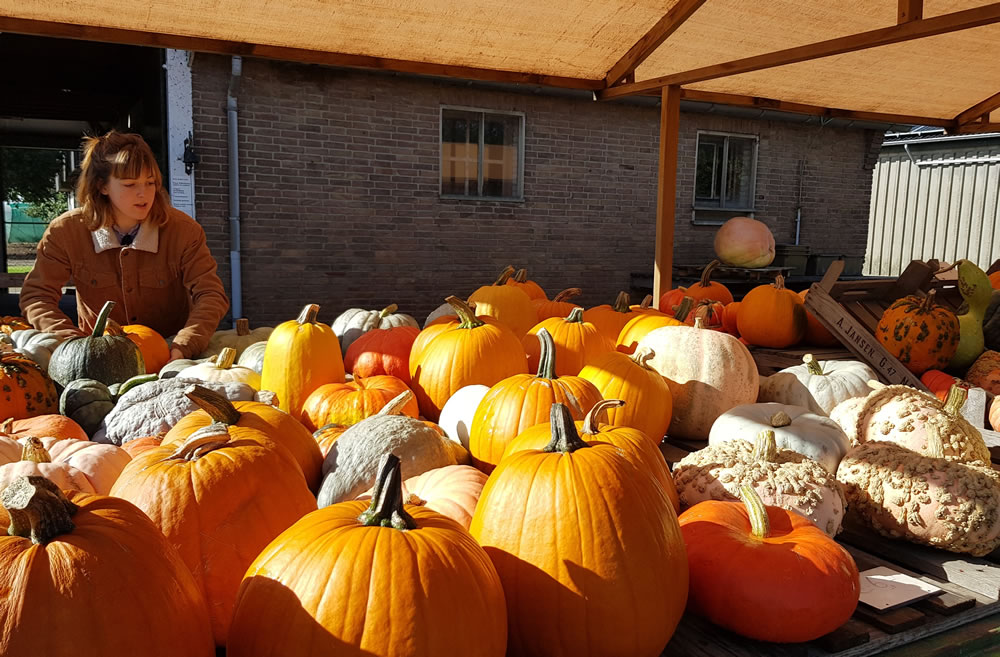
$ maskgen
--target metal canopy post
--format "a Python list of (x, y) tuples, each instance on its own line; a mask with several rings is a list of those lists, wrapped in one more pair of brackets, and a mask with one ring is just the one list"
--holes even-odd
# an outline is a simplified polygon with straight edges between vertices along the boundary
[(655, 241), (655, 262), (653, 280), (653, 304), (657, 303), (663, 293), (672, 287), (672, 275), (677, 179), (678, 148), (681, 90), (679, 86), (669, 86), (662, 89), (661, 104), (656, 232)]

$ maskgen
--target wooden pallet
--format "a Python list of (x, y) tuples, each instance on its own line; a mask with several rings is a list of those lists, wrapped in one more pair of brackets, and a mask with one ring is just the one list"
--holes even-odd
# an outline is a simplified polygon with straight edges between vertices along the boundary
[[(796, 644), (777, 644), (747, 639), (716, 626), (692, 613), (686, 613), (661, 657), (865, 657), (913, 643), (996, 614), (1000, 614), (1000, 549), (984, 558), (977, 558), (881, 537), (848, 515), (844, 531), (836, 538), (853, 556), (860, 570), (884, 565), (942, 588), (942, 594), (880, 614), (861, 603), (850, 620), (832, 633), (813, 641)], [(660, 446), (668, 461), (673, 462), (706, 444), (669, 439)]]
[(855, 358), (854, 354), (844, 346), (833, 347), (797, 347), (782, 349), (767, 348), (755, 346), (749, 346), (748, 348), (755, 361), (760, 375), (769, 376), (783, 369), (802, 364), (805, 354), (812, 354), (817, 361), (840, 360), (851, 360)]

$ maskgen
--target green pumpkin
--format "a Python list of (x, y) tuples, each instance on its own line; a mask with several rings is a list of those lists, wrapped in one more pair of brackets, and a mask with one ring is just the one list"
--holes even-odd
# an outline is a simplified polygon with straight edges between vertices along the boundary
[(129, 379), (123, 383), (109, 386), (97, 380), (84, 378), (75, 380), (66, 385), (59, 399), (59, 413), (77, 422), (91, 438), (100, 427), (104, 419), (114, 407), (119, 397), (132, 388), (140, 384), (156, 380), (157, 374), (144, 374)]
[(986, 273), (969, 260), (963, 260), (957, 262), (959, 290), (968, 307), (965, 313), (958, 315), (960, 330), (960, 341), (955, 354), (947, 368), (964, 373), (985, 349), (984, 326), (984, 318), (991, 299), (992, 287)]
[(101, 310), (91, 335), (87, 337), (73, 338), (62, 343), (53, 351), (49, 364), (49, 373), (52, 379), (62, 387), (78, 379), (93, 379), (108, 385), (123, 382), (131, 378), (145, 373), (145, 366), (140, 349), (118, 329), (119, 335), (104, 335), (110, 313), (114, 306), (114, 302), (108, 301)]

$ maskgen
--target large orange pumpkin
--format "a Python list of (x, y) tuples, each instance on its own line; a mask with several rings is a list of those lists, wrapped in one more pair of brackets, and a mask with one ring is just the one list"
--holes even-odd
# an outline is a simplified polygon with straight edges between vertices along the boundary
[(595, 326), (583, 319), (583, 308), (575, 307), (567, 317), (552, 317), (541, 321), (529, 331), (522, 341), (528, 360), (528, 369), (537, 370), (540, 362), (541, 350), (538, 334), (541, 329), (546, 329), (551, 335), (555, 348), (555, 374), (560, 376), (564, 375), (577, 376), (582, 368), (606, 352), (613, 350), (613, 343), (605, 338)]
[(217, 645), (225, 646), (237, 592), (245, 572), (256, 556), (277, 536), (304, 515), (316, 509), (316, 500), (307, 485), (297, 464), (287, 451), (269, 446), (270, 434), (245, 425), (223, 422), (180, 433), (176, 438), (181, 444), (166, 444), (140, 453), (124, 470), (112, 489), (111, 494), (131, 502), (144, 512), (178, 551), (203, 592), (209, 607), (209, 615)]
[[(6, 530), (0, 536), (0, 617), (0, 654), (11, 656), (78, 657), (82, 655), (164, 657), (214, 657), (215, 651), (205, 602), (185, 563), (150, 520), (131, 503), (114, 497), (63, 491), (43, 477), (20, 477), (2, 493), (2, 503), (13, 520), (9, 537)], [(114, 607), (101, 614), (94, 613), (100, 600)]]
[(553, 402), (565, 403), (575, 419), (582, 419), (588, 410), (601, 399), (601, 394), (591, 382), (577, 376), (556, 376), (558, 355), (552, 337), (545, 328), (541, 328), (534, 339), (540, 343), (541, 357), (536, 375), (518, 374), (504, 379), (491, 387), (476, 409), (469, 434), (469, 451), (475, 466), (487, 473), (491, 472), (499, 462), (508, 443), (526, 429), (543, 422), (549, 417)]
[(616, 350), (629, 355), (634, 353), (639, 341), (653, 330), (667, 326), (680, 326), (685, 325), (685, 321), (691, 308), (691, 299), (685, 299), (677, 311), (675, 318), (661, 313), (653, 314), (640, 314), (629, 321), (623, 328), (616, 341)]
[(913, 295), (901, 298), (885, 310), (876, 328), (875, 336), (884, 347), (914, 374), (920, 375), (928, 369), (940, 369), (946, 367), (956, 351), (959, 343), (960, 332), (958, 319), (952, 311), (935, 304), (935, 289), (925, 297)]
[(583, 308), (577, 304), (570, 302), (570, 299), (574, 298), (582, 294), (582, 289), (573, 287), (565, 289), (559, 292), (551, 301), (543, 299), (537, 299), (533, 300), (533, 305), (536, 311), (537, 323), (552, 317), (564, 318), (568, 315), (576, 308)]
[(517, 288), (523, 291), (531, 300), (540, 299), (546, 299), (547, 296), (542, 287), (536, 282), (527, 278), (527, 271), (524, 267), (517, 271), (515, 275), (506, 280), (506, 284)]
[(54, 383), (44, 370), (31, 359), (16, 352), (2, 352), (0, 356), (0, 417), (18, 420), (58, 412), (58, 396)]
[[(330, 424), (350, 426), (379, 412), (388, 402), (409, 389), (402, 381), (395, 377), (386, 375), (378, 375), (365, 378), (355, 378), (352, 382), (326, 384), (313, 391), (303, 404), (302, 421), (306, 428), (314, 432), (321, 427)], [(402, 408), (401, 413), (416, 418), (419, 414), (418, 402), (414, 398)]]
[[(425, 507), (403, 504), (398, 457), (387, 454), (380, 465), (372, 502), (344, 501), (308, 514), (270, 543), (250, 566), (240, 588), (227, 647), (227, 657), (315, 657), (341, 655), (373, 657), (448, 657), (504, 657), (507, 628), (503, 590), (496, 571), (481, 547), (457, 522)], [(282, 619), (271, 624), (265, 619)]]
[(620, 291), (613, 305), (605, 304), (585, 310), (583, 316), (584, 321), (592, 323), (611, 343), (615, 343), (622, 329), (634, 315), (629, 306), (630, 301), (628, 292)]
[(408, 385), (410, 380), (409, 367), (409, 359), (413, 343), (421, 331), (417, 328), (409, 325), (382, 329), (377, 328), (364, 333), (351, 344), (345, 356), (345, 369), (357, 377), (370, 377), (376, 375), (388, 375), (396, 377)]
[(742, 300), (737, 319), (738, 329), (741, 336), (751, 344), (766, 347), (783, 348), (796, 344), (802, 339), (806, 325), (806, 314), (802, 300), (796, 293), (784, 287), (784, 277), (779, 274), (772, 285), (761, 285), (752, 289)]
[(579, 376), (592, 382), (604, 399), (619, 399), (627, 402), (622, 406), (607, 409), (608, 421), (611, 425), (632, 427), (641, 431), (654, 440), (661, 439), (666, 433), (672, 417), (672, 397), (668, 383), (662, 376), (648, 365), (647, 361), (655, 355), (651, 349), (643, 349), (631, 356), (615, 351), (608, 352), (583, 368)]
[(170, 359), (169, 347), (165, 339), (152, 328), (138, 324), (131, 324), (120, 327), (126, 337), (138, 346), (143, 357), (146, 373), (152, 374), (158, 372)]
[(469, 296), (469, 302), (475, 302), (476, 314), (489, 316), (493, 317), (510, 328), (520, 340), (538, 320), (534, 304), (527, 294), (517, 287), (505, 285), (513, 270), (509, 265), (492, 285), (483, 286), (479, 288)]
[(47, 414), (19, 420), (9, 418), (0, 424), (0, 434), (15, 439), (31, 436), (44, 437), (51, 437), (65, 439), (70, 438), (88, 441), (89, 437), (79, 424), (65, 416), (57, 414)]
[[(528, 657), (571, 657), (577, 655), (659, 655), (671, 637), (683, 613), (687, 597), (688, 568), (683, 542), (672, 504), (653, 479), (638, 469), (615, 445), (598, 442), (592, 446), (580, 439), (568, 408), (553, 403), (550, 443), (542, 450), (527, 450), (503, 459), (486, 484), (469, 530), (484, 548), (496, 566), (506, 592), (510, 654)], [(574, 610), (558, 616), (558, 623), (553, 621), (553, 610)]]
[[(804, 344), (822, 346), (835, 346), (840, 344), (840, 340), (834, 335), (810, 312), (806, 309), (806, 325), (802, 341)], [(801, 298), (804, 302), (809, 290), (807, 289), (798, 293)]]
[(660, 311), (673, 316), (675, 307), (679, 305), (686, 295), (697, 301), (705, 300), (716, 301), (726, 306), (734, 300), (732, 294), (726, 286), (710, 280), (713, 272), (721, 263), (717, 260), (713, 260), (703, 269), (700, 281), (688, 287), (678, 287), (663, 294), (658, 305)]
[(491, 386), (507, 377), (527, 372), (527, 361), (519, 337), (504, 324), (490, 317), (476, 318), (467, 304), (452, 295), (446, 300), (456, 308), (461, 322), (429, 327), (424, 332), (431, 332), (431, 337), (420, 347), (415, 341), (410, 360), (411, 388), (416, 395), (421, 413), (430, 420), (437, 421), (444, 403), (458, 390), (467, 385), (479, 384)]

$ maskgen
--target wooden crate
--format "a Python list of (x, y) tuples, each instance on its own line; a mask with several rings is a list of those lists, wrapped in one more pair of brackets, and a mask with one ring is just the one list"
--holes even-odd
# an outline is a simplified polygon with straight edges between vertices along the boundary
[(840, 360), (854, 360), (854, 354), (844, 346), (835, 347), (797, 347), (782, 349), (749, 346), (748, 348), (755, 361), (759, 374), (763, 376), (769, 376), (783, 369), (802, 364), (805, 354), (812, 354), (817, 361)]

